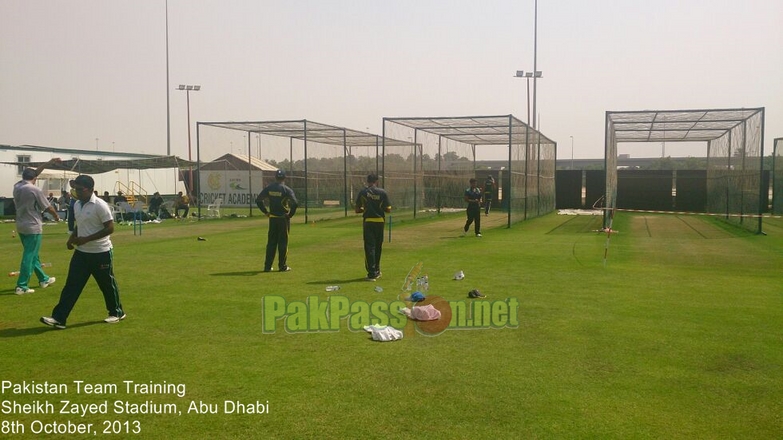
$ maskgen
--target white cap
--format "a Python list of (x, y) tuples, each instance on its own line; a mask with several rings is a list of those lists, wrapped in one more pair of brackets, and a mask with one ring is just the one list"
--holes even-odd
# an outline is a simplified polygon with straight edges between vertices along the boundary
[(461, 280), (465, 278), (464, 272), (461, 270), (457, 272), (456, 272), (454, 276), (454, 280)]

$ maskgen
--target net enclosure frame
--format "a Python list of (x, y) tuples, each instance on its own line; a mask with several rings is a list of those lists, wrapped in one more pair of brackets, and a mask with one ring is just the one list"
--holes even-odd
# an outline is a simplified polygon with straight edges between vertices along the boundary
[[(548, 213), (555, 209), (555, 176), (557, 143), (512, 115), (502, 115), (438, 117), (383, 117), (382, 138), (411, 139), (413, 146), (413, 167), (406, 172), (415, 187), (420, 186), (424, 190), (414, 189), (413, 204), (414, 215), (433, 203), (437, 212), (448, 205), (448, 197), (456, 195), (452, 200), (464, 210), (463, 192), (470, 178), (476, 177), (477, 166), (476, 155), (477, 148), (492, 146), (506, 148), (506, 166), (497, 182), (502, 188), (503, 208), (507, 210), (507, 228), (516, 222)], [(447, 163), (448, 152), (443, 152), (446, 144), (469, 155), (468, 161)], [(428, 169), (420, 158), (435, 157), (432, 169)], [(399, 147), (384, 145), (384, 158)], [(384, 178), (388, 179), (392, 173), (384, 166)]]
[[(410, 143), (393, 139), (382, 139), (379, 135), (343, 127), (302, 119), (290, 120), (248, 121), (237, 122), (233, 121), (201, 121), (196, 123), (196, 162), (200, 171), (203, 164), (201, 157), (204, 128), (212, 128), (246, 132), (248, 158), (251, 158), (251, 134), (288, 139), (290, 151), (288, 168), (280, 167), (287, 172), (287, 184), (293, 188), (299, 200), (300, 210), (304, 211), (304, 222), (309, 223), (315, 186), (313, 172), (308, 165), (314, 158), (312, 154), (320, 154), (316, 150), (324, 150), (323, 146), (336, 147), (340, 149), (336, 158), (341, 159), (341, 169), (335, 170), (329, 181), (338, 188), (330, 194), (336, 195), (343, 206), (344, 216), (348, 216), (353, 186), (364, 184), (367, 172), (356, 175), (352, 172), (350, 164), (353, 149), (358, 148), (366, 149), (375, 155), (375, 169), (362, 171), (379, 173), (378, 153), (382, 144), (397, 146), (409, 145)], [(301, 157), (302, 169), (294, 169), (294, 154)], [(196, 193), (201, 195), (201, 177), (196, 182)], [(201, 219), (202, 197), (198, 197), (198, 215)]]
[(773, 144), (772, 177), (772, 213), (775, 215), (783, 215), (783, 137), (773, 139)]
[(604, 199), (604, 228), (611, 228), (613, 212), (617, 209), (617, 147), (619, 143), (682, 142), (706, 142), (707, 156), (707, 213), (711, 214), (756, 233), (762, 233), (762, 214), (767, 205), (762, 176), (764, 155), (764, 107), (752, 108), (671, 110), (607, 111), (605, 122), (605, 159), (606, 185)]

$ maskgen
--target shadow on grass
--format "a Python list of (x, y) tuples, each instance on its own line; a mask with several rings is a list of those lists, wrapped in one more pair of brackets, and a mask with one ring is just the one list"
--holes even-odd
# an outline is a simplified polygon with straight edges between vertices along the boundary
[(366, 278), (362, 277), (363, 278), (345, 279), (337, 279), (319, 280), (307, 282), (306, 284), (314, 285), (331, 284), (339, 285), (340, 284), (345, 284), (361, 282), (364, 283), (369, 283)]
[(105, 324), (102, 320), (100, 321), (85, 322), (72, 325), (67, 325), (67, 329), (58, 329), (46, 326), (44, 324), (40, 324), (39, 326), (27, 328), (12, 328), (0, 329), (0, 339), (4, 338), (21, 337), (41, 334), (47, 332), (60, 331), (99, 324)]
[(264, 273), (264, 272), (260, 270), (255, 270), (257, 271), (246, 271), (232, 272), (214, 273), (210, 275), (212, 276), (254, 276), (259, 274)]

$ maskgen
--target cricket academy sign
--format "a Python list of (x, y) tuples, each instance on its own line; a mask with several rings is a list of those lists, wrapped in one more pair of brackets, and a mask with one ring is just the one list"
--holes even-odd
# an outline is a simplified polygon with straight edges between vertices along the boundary
[(255, 203), (255, 199), (263, 188), (263, 175), (262, 171), (253, 171), (249, 173), (248, 171), (226, 170), (204, 170), (201, 175), (200, 182), (200, 193), (199, 198), (202, 204), (209, 204), (214, 203), (217, 198), (223, 198), (222, 206), (235, 207), (245, 207)]

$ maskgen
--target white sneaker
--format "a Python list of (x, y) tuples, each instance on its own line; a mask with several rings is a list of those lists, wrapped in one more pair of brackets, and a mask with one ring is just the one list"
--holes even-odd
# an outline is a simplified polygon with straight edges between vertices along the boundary
[(465, 237), (467, 235), (467, 231), (464, 231), (464, 229), (461, 235), (463, 237)]
[(15, 292), (15, 294), (20, 295), (33, 293), (36, 291), (33, 289), (27, 288), (25, 289), (20, 287), (16, 287)]
[(476, 237), (480, 237), (478, 238), (482, 237), (482, 234), (478, 233), (477, 235), (476, 233)]
[(40, 317), (40, 322), (51, 327), (53, 327), (57, 329), (64, 329), (67, 327), (63, 324), (51, 317)]
[(47, 281), (39, 283), (41, 288), (46, 288), (56, 282), (56, 278), (54, 277), (49, 277), (49, 279)]
[(123, 314), (122, 316), (110, 316), (105, 319), (104, 318), (104, 322), (112, 324), (117, 323), (121, 322), (120, 321), (125, 319), (127, 315)]

